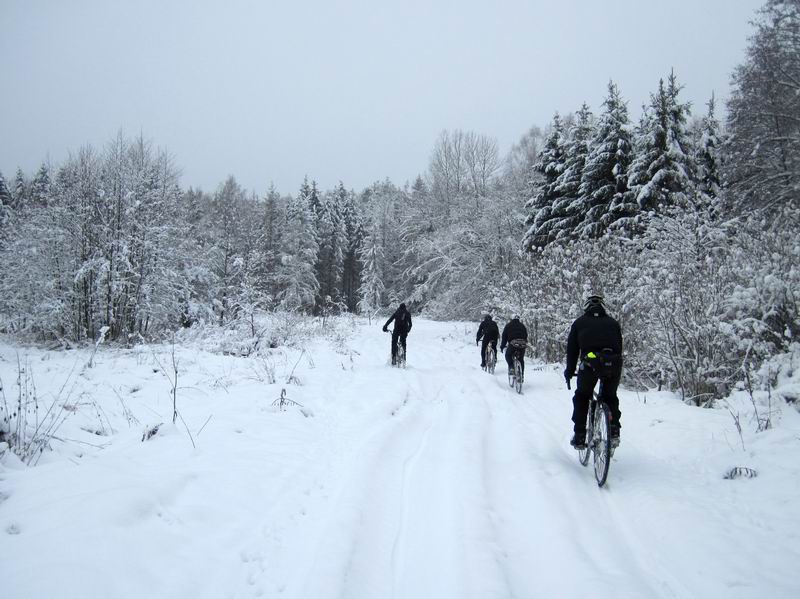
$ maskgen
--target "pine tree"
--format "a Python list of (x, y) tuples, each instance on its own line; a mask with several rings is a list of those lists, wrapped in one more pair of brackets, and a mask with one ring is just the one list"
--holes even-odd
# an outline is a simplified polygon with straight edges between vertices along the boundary
[(702, 120), (700, 127), (700, 137), (697, 144), (695, 157), (698, 198), (702, 206), (711, 207), (717, 204), (721, 194), (721, 144), (719, 136), (719, 124), (715, 116), (715, 99), (713, 95), (708, 103), (708, 112)]
[(276, 299), (278, 287), (278, 277), (280, 261), (280, 249), (282, 244), (283, 224), (287, 219), (281, 207), (281, 199), (273, 184), (271, 185), (264, 200), (261, 242), (258, 254), (257, 277), (257, 288), (272, 300)]
[(681, 88), (672, 72), (666, 85), (660, 80), (657, 94), (652, 94), (649, 109), (642, 117), (636, 140), (636, 157), (632, 163), (628, 183), (645, 218), (646, 213), (663, 211), (675, 206), (682, 207), (687, 206), (693, 193), (693, 167), (690, 157), (690, 143), (685, 128), (690, 106), (677, 101)]
[(49, 169), (45, 163), (42, 163), (31, 185), (30, 192), (30, 199), (33, 204), (37, 206), (43, 206), (47, 205), (50, 192), (50, 180)]
[(0, 246), (2, 246), (3, 240), (7, 235), (6, 226), (11, 215), (12, 205), (12, 197), (1, 171), (0, 173)]
[(555, 182), (555, 191), (559, 198), (552, 204), (551, 223), (550, 231), (555, 240), (563, 240), (572, 239), (577, 236), (589, 206), (589, 199), (581, 194), (581, 183), (587, 159), (589, 155), (591, 139), (594, 131), (593, 126), (593, 115), (585, 102), (576, 115), (575, 121), (570, 129), (564, 153), (566, 158), (563, 171)]
[(536, 192), (531, 199), (527, 202), (525, 207), (528, 214), (526, 221), (528, 228), (523, 239), (523, 248), (528, 251), (545, 246), (556, 238), (551, 231), (553, 214), (553, 204), (559, 200), (560, 196), (556, 189), (556, 183), (565, 167), (564, 131), (560, 116), (557, 112), (554, 116), (550, 132), (546, 139), (544, 147), (538, 162), (534, 166), (534, 172), (542, 177), (536, 186)]
[(344, 249), (342, 283), (342, 296), (349, 311), (355, 311), (358, 307), (361, 272), (362, 264), (360, 258), (361, 249), (364, 242), (364, 230), (363, 219), (356, 206), (355, 196), (354, 192), (347, 192), (342, 211), (342, 219), (345, 239), (343, 247)]
[(283, 237), (279, 283), (279, 297), (281, 306), (289, 310), (308, 312), (313, 311), (319, 288), (315, 268), (317, 261), (318, 248), (316, 232), (314, 228), (314, 214), (311, 207), (312, 190), (306, 178), (297, 197), (291, 199), (287, 207), (285, 233)]
[(312, 194), (311, 205), (315, 212), (315, 221), (318, 243), (318, 249), (316, 269), (319, 286), (317, 301), (317, 311), (330, 310), (332, 306), (340, 301), (341, 295), (344, 254), (343, 247), (345, 236), (342, 213), (347, 194), (341, 181), (336, 190), (325, 194), (315, 202)]
[(384, 304), (383, 296), (385, 288), (382, 278), (382, 268), (384, 257), (380, 242), (380, 236), (375, 225), (365, 239), (359, 253), (363, 268), (361, 272), (358, 307), (360, 312), (369, 316)]
[(605, 109), (598, 121), (590, 152), (586, 162), (580, 187), (580, 196), (584, 198), (588, 208), (578, 231), (580, 237), (596, 238), (601, 236), (613, 221), (621, 217), (626, 209), (630, 211), (629, 196), (627, 185), (628, 170), (632, 157), (631, 135), (626, 103), (622, 100), (617, 87), (613, 82), (609, 82), (608, 95), (604, 102)]
[(27, 206), (28, 184), (24, 174), (21, 169), (18, 167), (15, 178), (13, 191), (12, 193), (14, 208), (17, 209), (21, 209)]

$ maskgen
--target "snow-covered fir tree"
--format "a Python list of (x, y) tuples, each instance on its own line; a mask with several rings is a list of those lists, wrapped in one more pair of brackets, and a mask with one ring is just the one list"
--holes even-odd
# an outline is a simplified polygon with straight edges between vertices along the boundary
[(628, 185), (634, 193), (642, 214), (640, 224), (645, 223), (648, 213), (665, 211), (673, 206), (685, 206), (692, 200), (693, 188), (690, 139), (686, 131), (686, 124), (690, 111), (688, 104), (679, 102), (678, 98), (681, 88), (672, 72), (666, 84), (660, 79), (657, 92), (651, 95), (650, 105), (643, 115), (636, 133), (635, 150), (636, 156), (631, 166)]
[(580, 195), (588, 207), (578, 229), (578, 236), (595, 238), (600, 237), (614, 221), (629, 217), (637, 207), (631, 200), (627, 185), (628, 171), (632, 158), (631, 135), (626, 103), (622, 98), (617, 87), (613, 82), (609, 82), (607, 96), (604, 102), (604, 110), (598, 120), (593, 138), (590, 145), (591, 149), (586, 161), (580, 187)]
[(707, 104), (709, 110), (700, 123), (699, 138), (696, 144), (694, 160), (696, 171), (697, 197), (700, 204), (707, 207), (716, 207), (721, 197), (722, 174), (721, 153), (721, 145), (719, 125), (715, 115), (715, 99), (713, 95)]
[(383, 263), (384, 259), (383, 249), (380, 244), (380, 236), (376, 225), (371, 230), (364, 240), (359, 252), (359, 256), (363, 266), (360, 279), (358, 309), (361, 313), (370, 316), (377, 310), (384, 305), (384, 292), (385, 288), (382, 278)]
[(319, 284), (316, 275), (316, 266), (318, 258), (318, 247), (314, 212), (311, 205), (314, 195), (306, 177), (297, 197), (290, 200), (287, 207), (286, 219), (281, 252), (281, 264), (279, 272), (279, 298), (281, 307), (288, 310), (307, 312), (313, 311), (319, 288)]
[(534, 170), (540, 177), (536, 186), (536, 192), (525, 205), (527, 213), (526, 225), (528, 228), (523, 239), (523, 247), (527, 250), (531, 250), (536, 247), (543, 247), (555, 239), (555, 235), (552, 231), (553, 205), (561, 198), (556, 189), (558, 180), (565, 167), (564, 131), (561, 116), (557, 112), (553, 118), (550, 131), (545, 141), (539, 160), (534, 166)]

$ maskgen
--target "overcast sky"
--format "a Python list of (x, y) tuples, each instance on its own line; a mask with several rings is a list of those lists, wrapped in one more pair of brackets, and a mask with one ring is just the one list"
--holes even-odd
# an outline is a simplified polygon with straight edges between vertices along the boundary
[(531, 125), (547, 125), (554, 111), (573, 112), (585, 100), (598, 112), (610, 78), (617, 82), (634, 116), (671, 67), (685, 86), (684, 96), (700, 113), (713, 90), (722, 100), (728, 96), (730, 70), (742, 61), (752, 18), (763, 0), (428, 0), (132, 1), (0, 0), (0, 171), (11, 180), (18, 165), (30, 174), (48, 156), (55, 164), (86, 142), (101, 148), (120, 128), (130, 135), (139, 134), (170, 150), (183, 172), (182, 183), (212, 191), (230, 173), (246, 187), (263, 193), (271, 181), (284, 193), (295, 192), (306, 173), (326, 190), (341, 180), (356, 191), (385, 176), (401, 185), (425, 170), (435, 140), (442, 129), (472, 130), (496, 138), (504, 154)]

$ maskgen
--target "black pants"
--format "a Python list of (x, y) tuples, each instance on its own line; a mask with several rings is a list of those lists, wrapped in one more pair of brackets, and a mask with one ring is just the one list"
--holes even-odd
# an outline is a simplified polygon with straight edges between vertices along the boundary
[(506, 349), (505, 354), (505, 358), (508, 365), (509, 371), (513, 371), (513, 358), (515, 354), (519, 360), (521, 365), (523, 374), (524, 374), (525, 364), (524, 359), (525, 353), (525, 349), (517, 349), (510, 345)]
[[(594, 388), (600, 378), (591, 367), (582, 364), (578, 371), (577, 376), (576, 388), (573, 399), (573, 409), (572, 420), (574, 424), (574, 433), (579, 434), (585, 434), (585, 430), (588, 411)], [(610, 409), (612, 422), (620, 426), (621, 413), (619, 409), (619, 402), (617, 391), (621, 375), (620, 371), (610, 376), (602, 378), (603, 399)]]
[(482, 338), (481, 353), (481, 365), (485, 367), (485, 363), (486, 349), (490, 342), (495, 352), (497, 352), (497, 339), (488, 339), (485, 337)]
[(407, 353), (406, 342), (407, 332), (401, 332), (393, 331), (392, 336), (391, 349), (392, 363), (396, 363), (397, 343), (398, 338), (399, 338), (403, 348), (405, 355), (407, 359)]

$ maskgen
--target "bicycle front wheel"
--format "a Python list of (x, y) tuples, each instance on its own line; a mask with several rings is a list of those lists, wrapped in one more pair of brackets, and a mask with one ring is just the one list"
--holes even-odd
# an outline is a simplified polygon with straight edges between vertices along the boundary
[(609, 432), (610, 412), (608, 406), (601, 401), (596, 408), (597, 412), (594, 421), (594, 427), (592, 444), (592, 448), (594, 455), (594, 465), (595, 477), (599, 487), (603, 486), (607, 479), (611, 456), (610, 436)]

